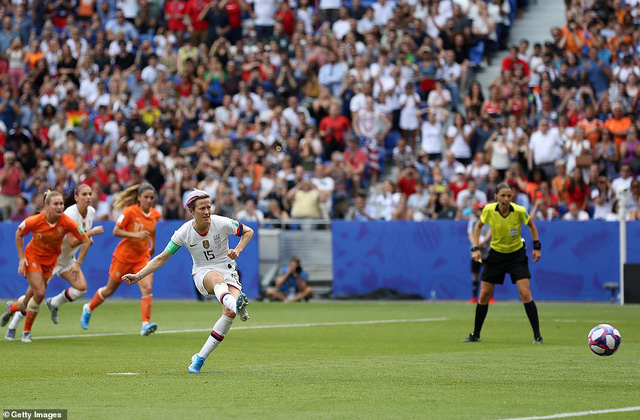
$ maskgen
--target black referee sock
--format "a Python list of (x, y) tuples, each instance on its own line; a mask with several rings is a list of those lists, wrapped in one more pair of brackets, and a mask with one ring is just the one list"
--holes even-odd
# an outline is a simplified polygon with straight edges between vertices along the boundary
[(487, 304), (483, 305), (478, 303), (476, 307), (475, 323), (473, 335), (479, 338), (482, 327), (487, 314), (489, 305)]
[(525, 310), (528, 317), (534, 333), (534, 338), (541, 337), (539, 326), (539, 321), (537, 309), (535, 302), (533, 300), (524, 304)]

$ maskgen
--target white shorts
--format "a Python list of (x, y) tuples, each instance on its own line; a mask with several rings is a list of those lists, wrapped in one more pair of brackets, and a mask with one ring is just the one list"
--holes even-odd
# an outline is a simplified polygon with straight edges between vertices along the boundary
[(58, 264), (54, 269), (53, 272), (53, 276), (55, 276), (60, 275), (60, 274), (65, 272), (71, 268), (76, 261), (75, 259), (76, 258), (72, 259), (67, 263), (63, 265)]
[(219, 266), (217, 267), (207, 267), (201, 268), (192, 274), (195, 286), (202, 295), (206, 297), (216, 297), (213, 293), (208, 293), (203, 284), (204, 278), (209, 271), (217, 271), (222, 275), (225, 283), (236, 288), (241, 291), (242, 289), (242, 285), (239, 279), (239, 276), (235, 268), (230, 269), (226, 266)]

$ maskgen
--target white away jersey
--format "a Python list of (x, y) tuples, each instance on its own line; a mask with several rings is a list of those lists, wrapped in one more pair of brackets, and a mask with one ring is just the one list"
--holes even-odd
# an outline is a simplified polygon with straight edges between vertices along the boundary
[(211, 224), (208, 232), (203, 237), (193, 228), (193, 219), (185, 223), (177, 230), (173, 234), (170, 242), (166, 250), (174, 255), (178, 248), (182, 246), (186, 247), (192, 256), (193, 264), (192, 274), (202, 268), (212, 268), (223, 265), (228, 268), (229, 263), (234, 269), (236, 264), (234, 260), (230, 259), (226, 254), (229, 249), (228, 242), (228, 235), (242, 236), (242, 224), (232, 219), (216, 215), (211, 215)]
[[(83, 217), (78, 210), (77, 205), (75, 204), (66, 209), (63, 213), (73, 219), (86, 234), (92, 227), (95, 219), (96, 210), (91, 206), (88, 207), (86, 217)], [(63, 267), (70, 263), (75, 257), (75, 255), (81, 245), (80, 244), (72, 248), (69, 246), (67, 238), (65, 236), (60, 255), (57, 261), (57, 266)]]

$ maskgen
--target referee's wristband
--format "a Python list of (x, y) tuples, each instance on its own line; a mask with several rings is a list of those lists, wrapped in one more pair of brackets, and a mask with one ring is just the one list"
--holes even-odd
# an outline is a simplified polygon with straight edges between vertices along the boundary
[(533, 249), (536, 250), (541, 250), (541, 242), (539, 241), (533, 241)]
[(471, 252), (479, 251), (481, 249), (477, 246), (475, 246), (471, 248)]

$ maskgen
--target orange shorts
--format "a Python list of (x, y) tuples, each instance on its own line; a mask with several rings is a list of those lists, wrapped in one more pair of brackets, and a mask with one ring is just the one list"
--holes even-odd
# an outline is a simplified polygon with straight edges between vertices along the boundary
[(25, 268), (25, 278), (27, 273), (32, 272), (37, 272), (42, 273), (43, 280), (47, 280), (51, 278), (53, 274), (53, 270), (55, 269), (57, 261), (51, 265), (47, 264), (44, 265), (39, 263), (33, 256), (25, 254), (25, 259), (26, 257), (27, 264)]
[[(110, 277), (120, 284), (122, 281), (122, 276), (126, 274), (134, 274), (141, 270), (149, 261), (149, 259), (134, 263), (125, 263), (115, 258), (115, 255), (112, 259), (109, 272)], [(152, 278), (152, 274), (151, 274), (144, 278)]]

